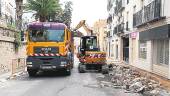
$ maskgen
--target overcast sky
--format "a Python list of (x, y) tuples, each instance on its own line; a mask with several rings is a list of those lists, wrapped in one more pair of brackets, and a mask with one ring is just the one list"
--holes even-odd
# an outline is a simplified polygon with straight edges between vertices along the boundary
[(79, 22), (79, 21), (84, 19), (89, 26), (92, 26), (94, 22), (100, 19), (106, 19), (107, 17), (107, 0), (60, 0), (60, 2), (71, 1), (73, 2), (73, 7), (72, 22), (72, 27), (76, 26)]

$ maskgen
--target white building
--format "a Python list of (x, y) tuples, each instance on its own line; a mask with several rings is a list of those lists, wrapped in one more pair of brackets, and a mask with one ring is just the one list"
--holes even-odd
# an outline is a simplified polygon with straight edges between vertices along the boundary
[[(169, 8), (170, 0), (108, 0), (108, 6), (109, 4), (110, 6), (109, 1), (112, 1), (113, 7), (112, 5), (110, 9), (119, 9), (121, 10), (116, 10), (112, 13), (109, 13), (113, 15), (112, 16), (111, 30), (114, 34), (110, 40), (111, 44), (113, 44), (113, 49), (111, 54), (115, 54), (117, 55), (118, 53), (118, 60), (115, 55), (113, 55), (113, 59), (121, 61), (127, 60), (123, 58), (128, 49), (130, 54), (128, 55), (129, 57), (129, 64), (130, 64), (137, 67), (162, 76), (170, 79), (170, 61), (169, 63), (170, 57), (170, 52), (169, 54), (170, 46), (170, 15)], [(122, 24), (120, 23), (124, 24), (120, 34), (119, 31), (119, 25), (117, 31), (113, 31), (114, 27), (118, 24)], [(114, 48), (116, 43), (111, 43), (116, 40), (118, 47)], [(126, 46), (125, 42), (128, 42), (129, 40), (129, 44), (130, 45)], [(124, 37), (126, 37), (129, 39), (124, 39)], [(123, 49), (127, 49), (124, 52)], [(118, 3), (120, 2), (125, 2), (123, 3)]]
[[(109, 25), (108, 26), (109, 31), (108, 35), (109, 39), (108, 45), (108, 49), (111, 49), (109, 50), (108, 51), (108, 56), (114, 60), (116, 62), (124, 62), (124, 61), (128, 63), (129, 61), (129, 37), (128, 33), (133, 29), (131, 25), (130, 27), (130, 22), (128, 21), (132, 18), (129, 17), (130, 11), (128, 10), (131, 10), (124, 7), (128, 7), (127, 3), (130, 3), (126, 0), (108, 0), (108, 10), (109, 14), (108, 21)], [(134, 0), (130, 0), (132, 1)]]
[(0, 8), (0, 12), (1, 16), (0, 21), (1, 23), (0, 24), (3, 26), (9, 26), (14, 25), (15, 19), (15, 11), (16, 5), (15, 4), (15, 0), (0, 0), (0, 6), (1, 4)]

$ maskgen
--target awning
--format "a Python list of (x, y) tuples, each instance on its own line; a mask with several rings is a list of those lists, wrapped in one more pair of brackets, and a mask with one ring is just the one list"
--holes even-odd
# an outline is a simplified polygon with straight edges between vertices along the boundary
[(154, 28), (150, 29), (145, 31), (139, 32), (139, 40), (148, 40), (163, 39), (168, 39), (170, 36), (170, 24), (165, 25)]

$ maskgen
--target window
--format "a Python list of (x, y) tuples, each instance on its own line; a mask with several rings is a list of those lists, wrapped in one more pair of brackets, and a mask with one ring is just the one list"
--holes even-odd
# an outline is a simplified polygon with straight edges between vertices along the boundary
[(116, 59), (118, 59), (118, 45), (116, 45)]
[(50, 42), (48, 41), (55, 42), (63, 42), (64, 40), (64, 30), (56, 30), (46, 29), (48, 30), (45, 29), (43, 30), (31, 30), (30, 35), (30, 39), (31, 41), (42, 42)]
[(156, 64), (164, 64), (168, 65), (169, 63), (169, 40), (154, 40), (153, 45), (154, 53), (152, 53), (156, 56), (154, 62)]
[(21, 10), (22, 6), (20, 4), (19, 9), (20, 10)]
[(140, 41), (139, 46), (139, 58), (146, 59), (147, 57), (147, 42), (145, 41)]
[(133, 8), (133, 12), (136, 13), (136, 4)]
[(127, 20), (126, 25), (126, 31), (129, 31), (129, 22)]
[(127, 5), (129, 2), (129, 0), (127, 0)]
[(111, 49), (111, 57), (114, 57), (114, 44), (112, 44)]
[(92, 50), (97, 48), (97, 39), (95, 38), (89, 38), (85, 40), (87, 41), (86, 42), (87, 50)]
[(141, 0), (141, 9), (145, 8), (144, 7), (144, 0)]
[(129, 21), (128, 23), (129, 17), (129, 12), (127, 12), (127, 16), (126, 19), (127, 17), (126, 27), (126, 31), (129, 31)]

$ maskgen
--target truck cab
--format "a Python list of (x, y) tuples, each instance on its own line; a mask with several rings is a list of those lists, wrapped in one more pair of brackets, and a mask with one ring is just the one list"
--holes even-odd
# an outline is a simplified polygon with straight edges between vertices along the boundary
[(74, 52), (73, 43), (73, 38), (71, 32), (67, 27), (66, 25), (62, 23), (46, 22), (36, 22), (28, 25), (27, 36), (27, 47), (26, 49), (27, 53), (27, 57), (26, 61), (27, 65), (27, 70), (30, 76), (35, 76), (38, 71), (40, 70), (44, 71), (49, 70), (62, 70), (66, 72), (69, 76), (71, 73), (71, 69), (73, 66), (73, 50)]

